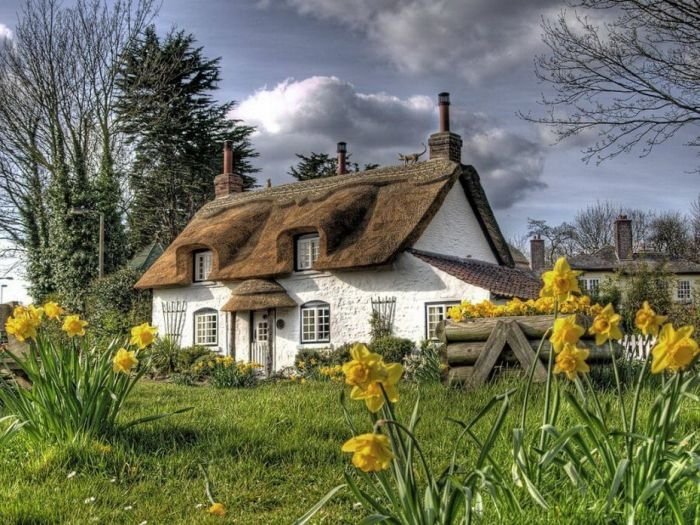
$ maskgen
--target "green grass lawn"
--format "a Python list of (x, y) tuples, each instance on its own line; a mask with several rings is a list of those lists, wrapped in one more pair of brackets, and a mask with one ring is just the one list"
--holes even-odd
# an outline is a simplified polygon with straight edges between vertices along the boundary
[[(30, 449), (20, 436), (0, 452), (0, 523), (122, 523), (126, 524), (217, 523), (263, 524), (289, 523), (302, 514), (331, 488), (342, 482), (342, 472), (349, 463), (349, 456), (340, 452), (340, 445), (351, 436), (339, 405), (339, 383), (277, 383), (246, 390), (219, 390), (209, 387), (189, 387), (144, 381), (134, 392), (124, 412), (123, 421), (189, 406), (193, 411), (125, 430), (106, 441), (108, 449), (98, 443), (86, 447)], [(511, 384), (503, 380), (476, 392), (462, 392), (437, 385), (421, 389), (423, 419), (419, 427), (419, 437), (433, 465), (439, 469), (447, 465), (458, 428), (446, 418), (468, 420), (493, 394), (505, 391)], [(583, 498), (565, 498), (572, 489), (562, 486), (560, 503), (547, 513), (528, 504), (528, 516), (500, 520), (490, 515), (488, 523), (605, 523), (601, 509), (580, 503)], [(347, 492), (339, 494), (317, 515), (316, 524), (356, 523), (364, 515)], [(225, 519), (208, 516), (204, 479), (199, 466), (207, 467), (215, 498), (229, 508)], [(398, 410), (401, 417), (409, 418), (417, 390), (414, 386), (404, 384)], [(350, 406), (356, 424), (367, 432), (371, 428), (368, 417), (360, 404), (353, 402)], [(504, 432), (494, 454), (508, 466), (510, 432)], [(473, 461), (477, 451), (467, 445), (460, 449), (463, 462)], [(688, 429), (697, 428), (700, 418), (696, 409), (683, 424)], [(531, 404), (536, 407), (542, 405), (542, 388), (536, 387)], [(508, 424), (516, 421), (519, 408), (516, 398)], [(668, 517), (657, 515), (648, 522), (666, 523)]]

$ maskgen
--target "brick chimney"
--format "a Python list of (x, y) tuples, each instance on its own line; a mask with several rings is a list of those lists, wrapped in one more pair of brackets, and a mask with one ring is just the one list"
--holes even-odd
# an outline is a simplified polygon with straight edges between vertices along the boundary
[(337, 142), (337, 167), (336, 171), (337, 175), (342, 175), (347, 173), (346, 158), (347, 146), (345, 142)]
[(545, 241), (538, 235), (530, 240), (530, 253), (531, 263), (530, 263), (532, 271), (538, 274), (542, 272), (545, 266)]
[(223, 173), (214, 178), (215, 194), (215, 199), (223, 198), (233, 193), (239, 193), (243, 191), (243, 180), (241, 176), (233, 173), (233, 147), (231, 141), (225, 141), (223, 152)]
[(460, 136), (450, 131), (450, 121), (449, 110), (450, 102), (449, 93), (443, 92), (438, 95), (440, 131), (431, 135), (428, 142), (430, 159), (443, 159), (461, 163), (461, 156), (462, 140)]
[(628, 260), (633, 258), (633, 250), (632, 221), (625, 215), (619, 215), (614, 224), (615, 244), (616, 252), (619, 260)]

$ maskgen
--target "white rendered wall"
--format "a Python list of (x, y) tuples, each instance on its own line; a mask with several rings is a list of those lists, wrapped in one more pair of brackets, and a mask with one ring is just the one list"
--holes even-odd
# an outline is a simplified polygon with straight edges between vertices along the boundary
[[(279, 308), (275, 319), (284, 321), (284, 329), (275, 329), (275, 369), (293, 365), (294, 357), (300, 348), (325, 348), (355, 341), (368, 341), (370, 332), (371, 299), (379, 297), (396, 297), (394, 335), (418, 342), (426, 337), (425, 303), (466, 300), (477, 301), (489, 298), (489, 291), (465, 283), (435, 268), (407, 253), (402, 253), (392, 266), (382, 269), (330, 273), (324, 272), (306, 272), (277, 280), (299, 305), (313, 301), (329, 302), (331, 314), (331, 343), (300, 344), (300, 308)], [(201, 308), (213, 308), (219, 310), (229, 297), (234, 284), (214, 284), (154, 290), (153, 311), (153, 323), (164, 331), (164, 321), (161, 310), (161, 301), (187, 300), (187, 313), (182, 339), (182, 346), (193, 345), (193, 313)], [(249, 312), (238, 312), (235, 317), (235, 359), (249, 360), (250, 339)], [(232, 317), (226, 312), (219, 312), (219, 351), (231, 355), (226, 327), (232, 323)]]
[(496, 263), (497, 261), (489, 244), (465, 195), (462, 185), (457, 181), (448, 193), (442, 205), (425, 230), (413, 247), (418, 250), (465, 258), (471, 258)]

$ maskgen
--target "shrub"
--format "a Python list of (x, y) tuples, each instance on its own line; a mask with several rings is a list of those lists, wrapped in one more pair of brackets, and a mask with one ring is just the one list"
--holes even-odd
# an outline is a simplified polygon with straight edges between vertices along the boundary
[[(8, 331), (20, 341), (28, 341), (28, 352), (18, 356), (7, 350), (6, 354), (12, 359), (31, 384), (31, 388), (23, 388), (17, 383), (0, 379), (0, 401), (6, 413), (15, 417), (31, 440), (66, 443), (108, 434), (115, 428), (117, 418), (126, 399), (146, 369), (137, 370), (138, 360), (154, 336), (155, 329), (147, 325), (136, 327), (132, 332), (131, 344), (122, 337), (105, 346), (96, 345), (86, 329), (86, 322), (74, 315), (63, 316), (63, 311), (55, 304), (45, 304), (44, 309), (17, 307), (7, 323)], [(130, 422), (128, 426), (164, 416), (153, 416)], [(62, 333), (56, 332), (62, 325)]]
[(148, 371), (152, 376), (167, 376), (178, 370), (178, 361), (181, 350), (175, 339), (167, 336), (157, 340), (149, 350)]
[(200, 359), (214, 356), (215, 352), (204, 346), (193, 345), (189, 347), (179, 349), (175, 357), (175, 369), (177, 372), (184, 373), (190, 371), (193, 365)]
[(371, 350), (383, 357), (385, 361), (390, 362), (402, 363), (405, 357), (409, 356), (414, 351), (415, 347), (414, 342), (408, 339), (400, 338), (392, 336), (388, 336), (377, 339), (371, 343)]
[(204, 361), (200, 361), (209, 371), (211, 383), (217, 388), (248, 388), (256, 386), (260, 379), (260, 371), (262, 365), (255, 363), (237, 362), (231, 357), (218, 357)]

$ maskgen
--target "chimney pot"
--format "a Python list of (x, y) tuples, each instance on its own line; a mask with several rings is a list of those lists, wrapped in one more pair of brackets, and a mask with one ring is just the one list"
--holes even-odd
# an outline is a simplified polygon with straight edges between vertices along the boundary
[(336, 172), (338, 175), (347, 174), (346, 158), (347, 146), (345, 142), (337, 142), (337, 167)]
[(214, 178), (215, 199), (226, 197), (232, 193), (239, 193), (243, 191), (243, 180), (240, 175), (234, 174), (233, 167), (233, 146), (231, 140), (224, 141), (223, 156), (223, 173)]
[(545, 266), (545, 244), (543, 239), (538, 235), (530, 240), (530, 247), (531, 269), (538, 274), (541, 273)]
[(461, 163), (461, 156), (462, 140), (459, 135), (450, 131), (450, 118), (449, 114), (450, 98), (448, 92), (443, 92), (438, 95), (438, 99), (440, 126), (439, 132), (432, 134), (429, 138), (429, 159), (443, 159), (458, 163)]

